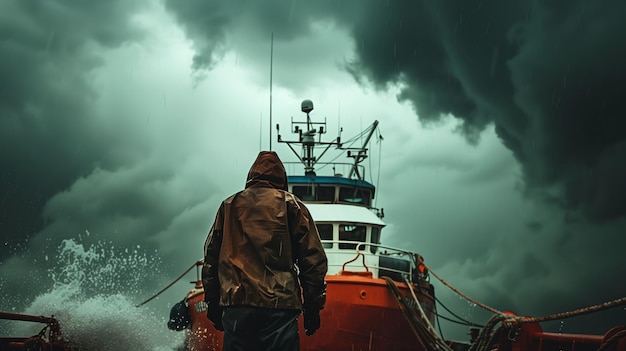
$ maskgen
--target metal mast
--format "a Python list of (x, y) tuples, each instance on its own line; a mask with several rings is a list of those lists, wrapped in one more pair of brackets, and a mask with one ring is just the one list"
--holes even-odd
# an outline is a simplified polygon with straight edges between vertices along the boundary
[[(340, 137), (331, 142), (325, 142), (321, 141), (321, 134), (326, 134), (326, 121), (322, 122), (313, 122), (310, 117), (309, 113), (313, 110), (313, 102), (310, 100), (303, 100), (301, 106), (302, 112), (306, 113), (306, 122), (292, 121), (292, 132), (299, 135), (298, 141), (284, 141), (278, 133), (278, 142), (286, 143), (305, 167), (305, 175), (315, 175), (315, 165), (332, 145), (341, 148)], [(323, 152), (316, 158), (314, 151), (315, 146), (326, 146)], [(292, 144), (302, 144), (302, 156), (295, 150)], [(279, 133), (279, 125), (276, 125), (277, 131)], [(319, 136), (317, 141), (315, 136)], [(313, 127), (318, 126), (318, 128)]]

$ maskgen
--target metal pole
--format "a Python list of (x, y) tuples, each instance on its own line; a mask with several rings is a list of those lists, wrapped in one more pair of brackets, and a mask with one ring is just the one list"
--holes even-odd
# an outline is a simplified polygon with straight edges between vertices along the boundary
[(271, 152), (272, 148), (272, 88), (273, 66), (273, 39), (274, 35), (272, 31), (271, 38), (271, 43), (270, 64), (270, 91), (269, 112), (269, 149)]

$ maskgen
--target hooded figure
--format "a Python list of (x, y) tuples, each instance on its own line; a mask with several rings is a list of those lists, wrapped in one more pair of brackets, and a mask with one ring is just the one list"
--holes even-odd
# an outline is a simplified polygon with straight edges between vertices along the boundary
[(224, 350), (298, 350), (297, 318), (302, 310), (304, 314), (304, 326), (307, 335), (312, 335), (320, 326), (319, 312), (325, 305), (327, 259), (315, 223), (305, 205), (295, 196), (287, 191), (287, 176), (283, 165), (275, 152), (263, 151), (258, 156), (248, 174), (245, 190), (231, 196), (222, 202), (206, 241), (202, 277), (209, 318), (218, 330), (224, 330)]

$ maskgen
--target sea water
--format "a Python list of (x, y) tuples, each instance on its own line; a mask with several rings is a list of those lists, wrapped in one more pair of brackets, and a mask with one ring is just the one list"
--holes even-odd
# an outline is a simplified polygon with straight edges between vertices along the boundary
[[(111, 243), (100, 242), (90, 245), (83, 244), (80, 239), (64, 240), (60, 246), (48, 273), (53, 283), (49, 289), (35, 298), (33, 302), (22, 312), (27, 314), (47, 316), (54, 316), (61, 325), (63, 337), (79, 350), (98, 351), (110, 350), (159, 351), (170, 351), (182, 349), (184, 334), (168, 330), (166, 324), (169, 316), (158, 313), (148, 305), (136, 307), (138, 297), (145, 297), (146, 293), (142, 287), (147, 280), (152, 279), (160, 273), (160, 261), (157, 254), (150, 255), (143, 253), (140, 247), (131, 249), (114, 247)], [(19, 322), (12, 325), (8, 335), (23, 336), (37, 335), (44, 324)], [(53, 260), (47, 256), (45, 260)]]

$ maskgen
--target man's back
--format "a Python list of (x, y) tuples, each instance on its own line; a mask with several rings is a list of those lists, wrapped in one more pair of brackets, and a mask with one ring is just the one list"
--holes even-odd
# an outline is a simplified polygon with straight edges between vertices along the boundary
[[(245, 189), (222, 202), (205, 244), (205, 257), (202, 275), (209, 316), (216, 326), (225, 329), (224, 349), (248, 349), (260, 346), (254, 342), (260, 342), (272, 349), (285, 349), (278, 345), (297, 345), (297, 317), (304, 306), (306, 335), (312, 334), (319, 326), (319, 310), (323, 308), (325, 301), (327, 261), (315, 223), (305, 205), (287, 190), (287, 177), (281, 161), (274, 152), (260, 152), (248, 175)], [(285, 340), (273, 339), (267, 335), (289, 335)], [(278, 329), (267, 330), (268, 322)], [(225, 309), (222, 319), (221, 309)]]
[[(224, 202), (224, 229), (218, 265), (221, 285), (221, 304), (226, 306), (237, 305), (294, 309), (301, 309), (300, 291), (292, 246), (297, 237), (291, 237), (289, 223), (298, 220), (298, 211), (295, 198), (285, 191), (267, 187), (251, 187), (231, 197)], [(289, 222), (290, 212), (294, 218)], [(318, 235), (314, 232), (306, 234)]]

